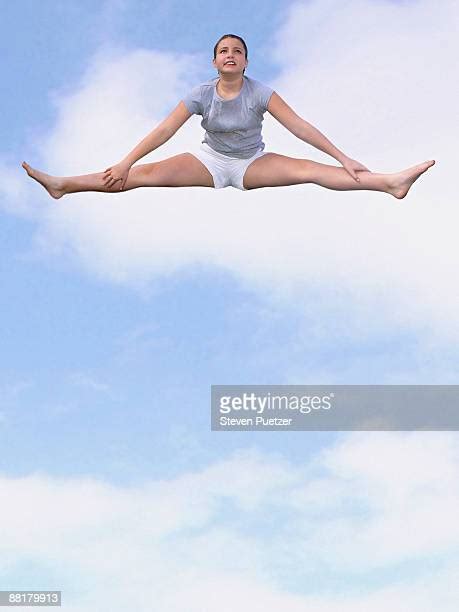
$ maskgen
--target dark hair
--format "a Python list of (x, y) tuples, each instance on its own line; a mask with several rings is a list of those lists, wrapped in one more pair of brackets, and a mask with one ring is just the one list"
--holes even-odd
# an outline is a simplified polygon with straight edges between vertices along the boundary
[[(217, 48), (219, 44), (223, 39), (228, 38), (233, 38), (239, 40), (242, 44), (244, 48), (245, 54), (245, 59), (248, 59), (248, 51), (247, 46), (245, 42), (240, 36), (233, 34), (225, 34), (219, 38), (214, 47), (214, 59), (216, 58), (217, 50)], [(245, 68), (244, 71), (242, 72), (245, 72)]]

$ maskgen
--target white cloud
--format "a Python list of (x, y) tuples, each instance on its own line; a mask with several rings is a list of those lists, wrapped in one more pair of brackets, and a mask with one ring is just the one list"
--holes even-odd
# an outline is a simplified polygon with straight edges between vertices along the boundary
[(0, 397), (3, 399), (14, 399), (18, 397), (26, 390), (33, 387), (34, 383), (30, 380), (23, 380), (25, 379), (0, 384)]
[(72, 373), (69, 377), (70, 383), (75, 386), (91, 390), (92, 391), (105, 394), (109, 396), (112, 396), (110, 385), (95, 379), (94, 377), (86, 372), (77, 371)]
[[(345, 438), (340, 446), (323, 452), (317, 463), (327, 468), (333, 475), (318, 479), (297, 492), (293, 498), (295, 507), (312, 508), (312, 517), (316, 509), (314, 499), (321, 498), (319, 509), (327, 518), (318, 521), (322, 529), (311, 533), (309, 520), (303, 523), (304, 532), (310, 533), (304, 553), (310, 555), (314, 549), (314, 556), (343, 569), (361, 571), (363, 558), (367, 569), (380, 568), (396, 559), (400, 564), (416, 557), (428, 559), (436, 549), (437, 553), (455, 552), (459, 538), (459, 530), (455, 517), (459, 510), (459, 489), (457, 481), (457, 468), (459, 460), (456, 434), (396, 433), (389, 435), (374, 432), (354, 434)], [(341, 512), (335, 516), (336, 508)]]
[(457, 521), (459, 456), (457, 435), (449, 434), (378, 434), (345, 435), (335, 447), (326, 449), (307, 465), (294, 465), (277, 456), (243, 451), (197, 472), (185, 474), (172, 479), (122, 487), (89, 478), (57, 479), (39, 473), (22, 478), (0, 477), (1, 497), (9, 501), (0, 510), (4, 532), (1, 543), (4, 572), (30, 559), (62, 589), (66, 607), (73, 611), (107, 608), (120, 611), (128, 605), (137, 609), (158, 609), (199, 611), (206, 610), (253, 610), (298, 612), (313, 609), (335, 612), (367, 609), (426, 612), (439, 607), (446, 612), (455, 611), (459, 568), (456, 557), (446, 555), (457, 550), (459, 539)]
[[(448, 342), (459, 337), (458, 295), (451, 280), (456, 276), (457, 247), (455, 231), (458, 220), (454, 182), (454, 150), (457, 126), (455, 98), (457, 39), (454, 35), (458, 16), (457, 2), (442, 2), (442, 11), (433, 11), (428, 0), (400, 4), (355, 0), (339, 5), (335, 2), (308, 2), (293, 5), (276, 41), (274, 54), (280, 64), (280, 77), (271, 84), (306, 119), (324, 131), (338, 146), (376, 171), (394, 171), (434, 157), (438, 164), (415, 184), (411, 193), (401, 202), (379, 193), (338, 193), (310, 185), (240, 193), (232, 188), (216, 192), (206, 189), (150, 189), (115, 195), (81, 193), (49, 204), (41, 218), (37, 246), (54, 256), (68, 251), (92, 273), (116, 282), (145, 286), (155, 278), (197, 263), (220, 266), (269, 295), (286, 295), (308, 308), (309, 287), (316, 287), (346, 323), (372, 331), (389, 326), (424, 330), (424, 342)], [(106, 56), (99, 53), (74, 93), (56, 97), (57, 123), (42, 149), (46, 169), (61, 174), (97, 171), (118, 160), (170, 110), (199, 75), (195, 64), (186, 57), (142, 50)], [(266, 116), (265, 137), (269, 150), (334, 162), (296, 139)], [(199, 120), (195, 117), (168, 143), (149, 157), (154, 160), (193, 148), (199, 141)]]

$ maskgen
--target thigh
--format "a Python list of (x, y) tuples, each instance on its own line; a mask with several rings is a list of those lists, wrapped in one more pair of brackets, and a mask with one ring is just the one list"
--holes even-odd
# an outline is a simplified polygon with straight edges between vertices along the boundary
[(288, 157), (274, 153), (268, 153), (253, 161), (248, 167), (244, 175), (243, 184), (246, 190), (264, 187), (293, 185), (307, 182), (308, 178), (308, 166), (312, 163), (308, 160)]
[(203, 163), (190, 153), (184, 153), (156, 162), (136, 165), (131, 168), (125, 187), (125, 190), (133, 189), (138, 187), (147, 186), (181, 187), (190, 186), (214, 187), (212, 176)]

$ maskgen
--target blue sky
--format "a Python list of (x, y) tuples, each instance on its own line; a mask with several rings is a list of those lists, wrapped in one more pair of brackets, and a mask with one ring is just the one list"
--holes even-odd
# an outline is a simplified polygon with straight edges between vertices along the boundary
[[(90, 576), (117, 582), (133, 562), (143, 565), (138, 584), (150, 585), (149, 564), (161, 574), (160, 553), (180, 576), (190, 611), (200, 610), (199, 579), (216, 585), (205, 606), (221, 597), (230, 608), (299, 611), (317, 605), (328, 612), (337, 609), (339, 596), (347, 592), (349, 609), (380, 609), (399, 600), (402, 610), (427, 610), (433, 600), (449, 610), (444, 587), (456, 575), (458, 536), (451, 514), (436, 528), (417, 508), (419, 496), (432, 514), (457, 507), (457, 437), (453, 434), (240, 433), (210, 433), (210, 384), (456, 384), (458, 367), (458, 297), (450, 283), (457, 266), (455, 188), (452, 178), (454, 115), (454, 2), (446, 2), (444, 14), (432, 17), (429, 2), (268, 2), (194, 3), (123, 0), (102, 3), (30, 1), (2, 5), (0, 63), (6, 91), (0, 121), (0, 249), (2, 333), (0, 359), (0, 488), (11, 501), (1, 523), (10, 527), (0, 574), (2, 588), (41, 588), (62, 584), (72, 610), (100, 609), (100, 592)], [(301, 114), (366, 165), (388, 171), (438, 157), (437, 166), (400, 206), (380, 194), (327, 192), (311, 185), (243, 194), (230, 189), (218, 193), (207, 190), (137, 191), (112, 198), (88, 193), (51, 202), (18, 168), (23, 158), (49, 172), (94, 171), (131, 148), (196, 79), (212, 77), (211, 48), (223, 31), (240, 33), (249, 44), (250, 75), (276, 88)], [(266, 119), (265, 140), (272, 150), (334, 162), (309, 149)], [(165, 150), (168, 154), (193, 146), (201, 132), (195, 117)], [(153, 594), (165, 609), (183, 609), (183, 602), (163, 575), (166, 586)], [(109, 565), (108, 558), (130, 541), (133, 559)], [(112, 603), (114, 611), (130, 598), (124, 582)], [(106, 559), (91, 547), (91, 532), (106, 545)], [(120, 131), (115, 134), (104, 114), (123, 118)], [(47, 545), (38, 533), (54, 525), (59, 526)], [(431, 571), (438, 576), (429, 593), (422, 590)], [(142, 94), (130, 100), (122, 83), (128, 83)], [(429, 459), (442, 475), (439, 484), (428, 466)], [(407, 520), (417, 526), (416, 534), (403, 532)], [(87, 510), (77, 510), (80, 499), (92, 500)], [(36, 503), (36, 522), (26, 513)], [(260, 604), (240, 608), (253, 596)], [(226, 571), (234, 588), (227, 594)], [(224, 547), (229, 560), (216, 559)], [(314, 576), (315, 589), (303, 587)], [(136, 607), (152, 609), (140, 598)], [(318, 579), (329, 571), (330, 582)]]

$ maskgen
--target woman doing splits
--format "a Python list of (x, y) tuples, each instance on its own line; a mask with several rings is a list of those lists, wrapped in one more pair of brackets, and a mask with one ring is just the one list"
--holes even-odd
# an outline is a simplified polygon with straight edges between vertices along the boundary
[[(224, 34), (215, 45), (213, 63), (219, 76), (192, 89), (170, 114), (121, 161), (102, 172), (80, 176), (64, 177), (51, 176), (30, 167), (26, 162), (22, 164), (28, 175), (43, 185), (52, 197), (57, 199), (66, 194), (86, 191), (107, 192), (113, 193), (143, 187), (188, 187), (195, 186), (219, 188), (232, 186), (241, 190), (312, 183), (334, 190), (367, 190), (385, 192), (399, 199), (404, 198), (415, 180), (436, 162), (431, 160), (396, 173), (386, 174), (372, 172), (361, 163), (348, 157), (330, 142), (320, 131), (303, 119), (272, 89), (244, 74), (248, 65), (247, 46), (242, 38), (233, 34)], [(310, 160), (294, 158), (271, 152), (265, 152), (261, 134), (263, 117), (266, 111), (298, 138), (335, 158), (341, 166), (328, 165)], [(201, 125), (206, 131), (200, 147), (194, 153), (187, 152), (156, 162), (135, 165), (137, 161), (169, 140), (194, 113), (202, 116)]]

